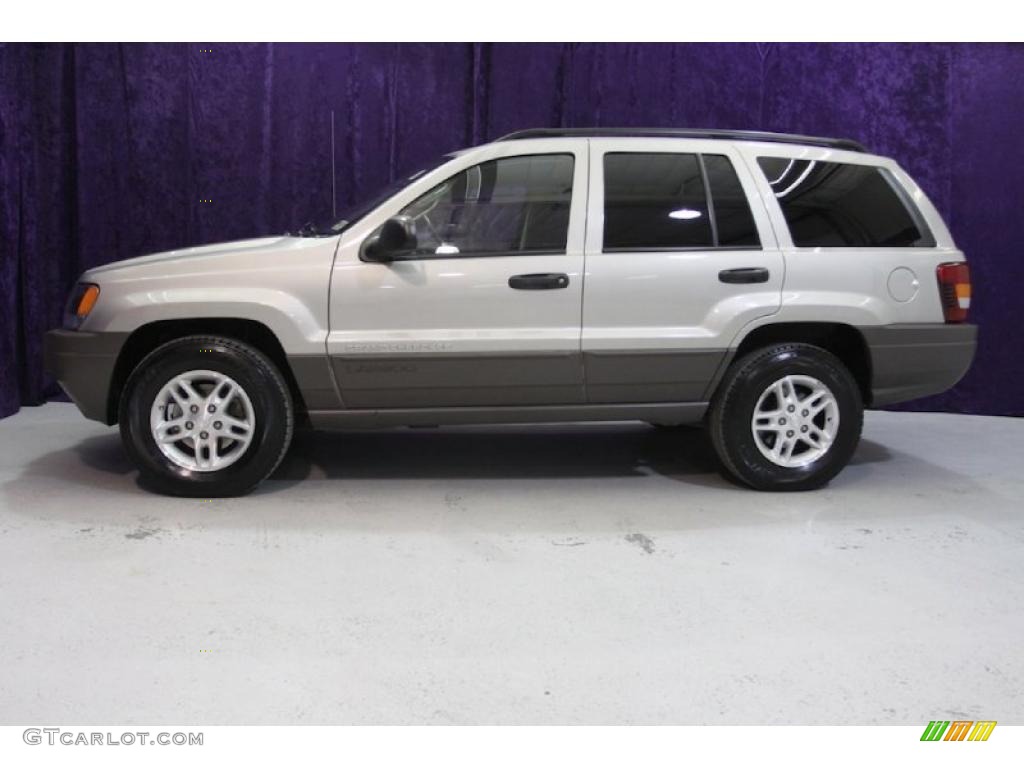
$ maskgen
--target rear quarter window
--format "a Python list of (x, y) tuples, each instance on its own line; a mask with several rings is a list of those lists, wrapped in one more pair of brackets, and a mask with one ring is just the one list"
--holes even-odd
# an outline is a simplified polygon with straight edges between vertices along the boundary
[(758, 162), (781, 208), (795, 247), (933, 247), (935, 241), (916, 208), (885, 169), (873, 166), (769, 157), (760, 157)]
[(713, 207), (713, 214), (716, 225), (717, 245), (721, 247), (752, 247), (761, 245), (747, 197), (731, 162), (725, 155), (702, 155), (703, 161)]

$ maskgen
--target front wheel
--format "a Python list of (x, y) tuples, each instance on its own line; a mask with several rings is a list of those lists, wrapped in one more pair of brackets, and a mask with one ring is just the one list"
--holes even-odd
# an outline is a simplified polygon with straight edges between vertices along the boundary
[(727, 473), (747, 485), (759, 490), (808, 490), (824, 486), (848, 463), (859, 441), (863, 418), (863, 405), (857, 383), (842, 362), (826, 350), (808, 344), (782, 344), (752, 352), (731, 366), (714, 399), (709, 414), (711, 440)]
[(145, 358), (130, 376), (120, 403), (120, 428), (125, 449), (141, 472), (143, 483), (159, 491), (174, 495), (204, 497), (236, 496), (246, 493), (273, 472), (289, 447), (293, 429), (293, 407), (287, 386), (274, 364), (260, 351), (242, 342), (222, 337), (191, 336), (166, 343)]

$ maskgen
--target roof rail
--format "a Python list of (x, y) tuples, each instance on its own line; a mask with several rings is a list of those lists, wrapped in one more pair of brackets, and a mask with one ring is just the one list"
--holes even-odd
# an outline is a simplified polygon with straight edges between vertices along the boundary
[(712, 129), (636, 128), (536, 128), (517, 131), (503, 136), (495, 141), (504, 141), (537, 138), (572, 137), (656, 137), (714, 139), (808, 145), (859, 152), (867, 152), (863, 145), (851, 139), (839, 139), (757, 131)]

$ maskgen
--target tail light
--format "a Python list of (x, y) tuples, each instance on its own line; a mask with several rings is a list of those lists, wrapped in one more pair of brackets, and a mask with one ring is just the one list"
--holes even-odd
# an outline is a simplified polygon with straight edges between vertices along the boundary
[(946, 323), (961, 323), (967, 320), (971, 297), (971, 285), (968, 265), (964, 262), (941, 263), (937, 268), (937, 279)]

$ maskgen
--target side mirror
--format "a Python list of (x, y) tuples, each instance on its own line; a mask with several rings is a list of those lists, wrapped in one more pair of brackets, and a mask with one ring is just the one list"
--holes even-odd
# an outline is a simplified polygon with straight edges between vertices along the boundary
[(363, 260), (372, 262), (385, 263), (398, 259), (415, 251), (417, 247), (416, 227), (412, 218), (408, 216), (395, 216), (385, 222), (378, 235), (368, 240), (361, 251)]

